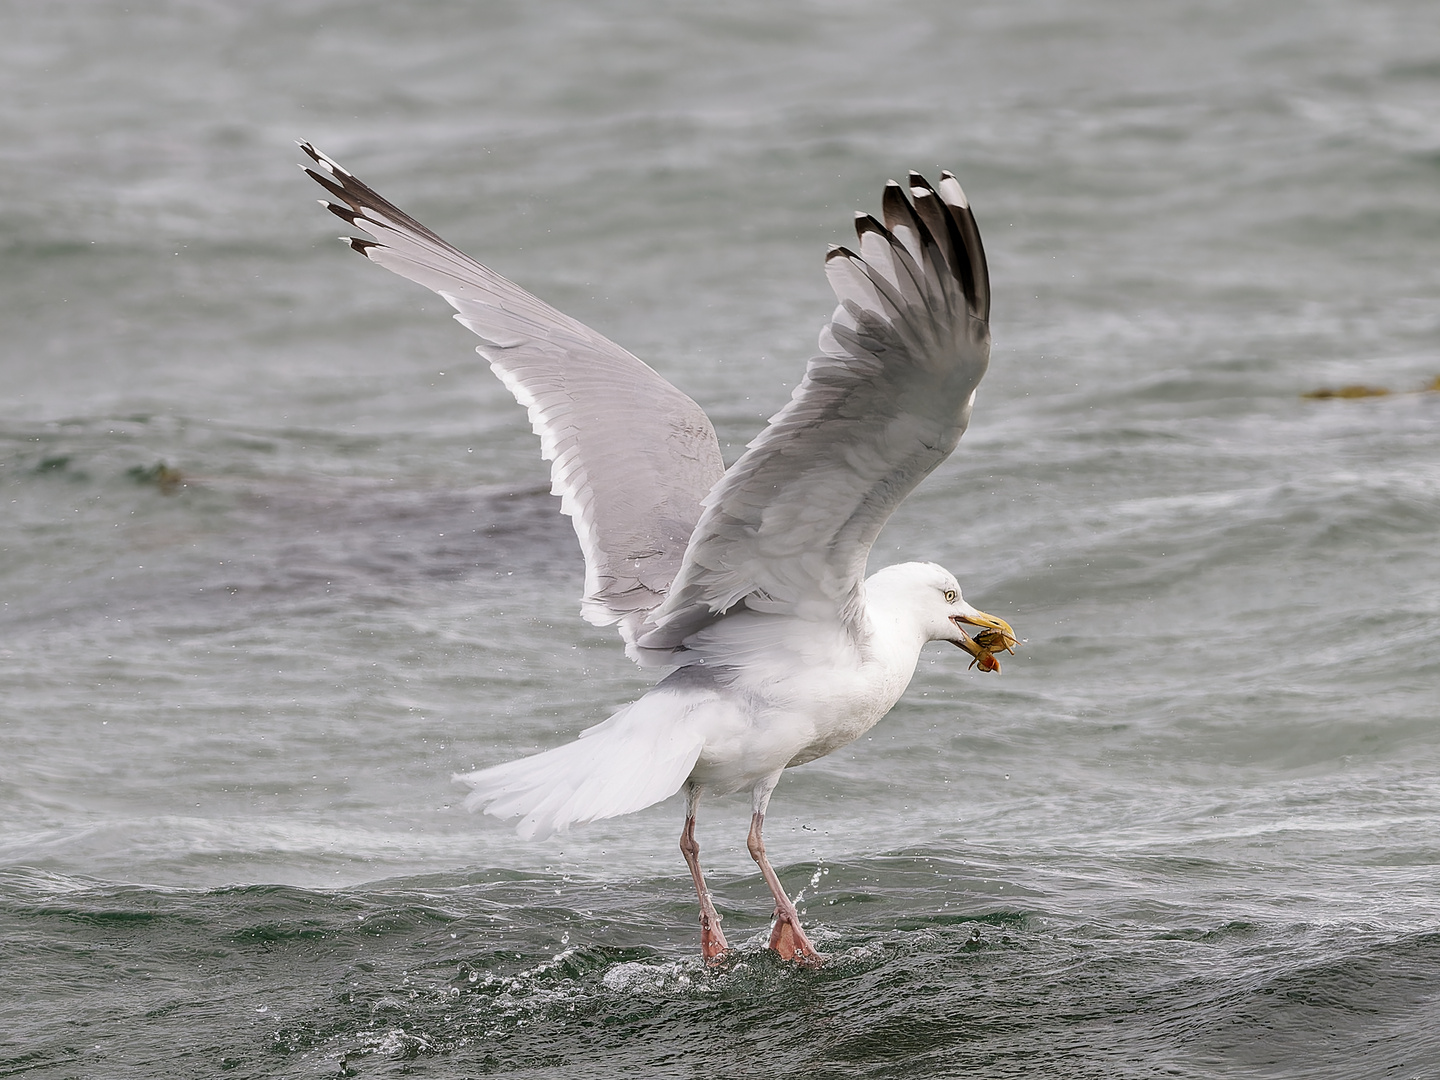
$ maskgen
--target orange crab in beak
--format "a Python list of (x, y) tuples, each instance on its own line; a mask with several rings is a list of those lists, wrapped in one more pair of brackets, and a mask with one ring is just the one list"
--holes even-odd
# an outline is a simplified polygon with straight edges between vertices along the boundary
[[(971, 654), (974, 659), (970, 667), (978, 667), (983, 671), (998, 673), (1001, 669), (994, 653), (1001, 651), (1012, 653), (1019, 642), (1008, 622), (965, 605), (967, 610), (949, 617), (961, 635), (953, 643)], [(983, 628), (973, 638), (960, 628), (962, 624)]]

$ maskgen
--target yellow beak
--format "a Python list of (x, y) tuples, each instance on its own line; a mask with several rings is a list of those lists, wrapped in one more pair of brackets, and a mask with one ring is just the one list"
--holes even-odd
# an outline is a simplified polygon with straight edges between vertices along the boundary
[(985, 651), (1011, 650), (1018, 643), (1018, 639), (1014, 634), (1012, 627), (1006, 621), (972, 608), (964, 613), (952, 616), (952, 622), (980, 627), (998, 632), (1000, 638), (994, 647), (987, 650), (974, 640), (962, 632), (962, 639), (955, 644), (977, 658)]

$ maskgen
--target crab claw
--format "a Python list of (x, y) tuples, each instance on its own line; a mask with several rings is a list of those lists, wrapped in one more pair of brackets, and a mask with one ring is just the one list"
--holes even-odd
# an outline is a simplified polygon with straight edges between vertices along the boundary
[(970, 668), (979, 667), (982, 671), (999, 673), (1002, 670), (1000, 664), (993, 654), (987, 651), (981, 651), (971, 663)]

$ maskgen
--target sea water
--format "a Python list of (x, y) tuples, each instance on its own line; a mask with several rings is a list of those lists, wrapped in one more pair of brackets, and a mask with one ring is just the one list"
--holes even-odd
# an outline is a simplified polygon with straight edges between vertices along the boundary
[[(574, 1076), (1422, 1077), (1440, 1072), (1440, 392), (1440, 210), (1440, 11), (1416, 0), (1138, 5), (1126, 2), (679, 4), (139, 0), (124, 6), (57, 0), (0, 13), (0, 1022), (0, 1075), (33, 1077)], [(870, 563), (933, 558), (1025, 640), (997, 677), (934, 645), (895, 712), (858, 743), (785, 776), (766, 820), (770, 852), (828, 964), (808, 972), (769, 958), (767, 891), (745, 852), (746, 799), (705, 803), (698, 835), (735, 958), (705, 970), (674, 801), (536, 846), (462, 809), (450, 775), (558, 744), (646, 689), (612, 634), (578, 619), (583, 564), (525, 418), (438, 299), (346, 252), (297, 163), (305, 138), (459, 246), (642, 357), (706, 408), (732, 461), (794, 387), (833, 304), (820, 263), (893, 176), (954, 170), (973, 201), (992, 269), (994, 357), (962, 446), (893, 517)], [(1390, 394), (1306, 398), (1352, 384)]]

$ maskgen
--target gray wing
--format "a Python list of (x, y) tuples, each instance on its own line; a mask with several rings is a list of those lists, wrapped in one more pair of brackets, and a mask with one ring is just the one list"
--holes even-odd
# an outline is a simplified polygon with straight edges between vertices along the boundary
[(321, 169), (305, 169), (336, 201), (323, 203), (338, 216), (376, 239), (345, 238), (352, 248), (372, 261), (436, 292), (456, 309), (455, 318), (484, 340), (477, 349), (529, 414), (546, 460), (552, 461), (552, 492), (561, 497), (561, 510), (571, 517), (587, 564), (582, 615), (597, 626), (618, 623), (628, 644), (646, 614), (659, 604), (672, 583), (706, 495), (725, 470), (711, 422), (698, 405), (630, 353), (455, 249), (309, 144), (299, 144)]
[(883, 195), (883, 222), (857, 214), (858, 251), (832, 248), (825, 267), (839, 304), (820, 336), (821, 355), (811, 361), (800, 387), (710, 494), (669, 595), (640, 628), (644, 648), (673, 649), (698, 629), (739, 605), (753, 611), (842, 620), (857, 637), (862, 636), (863, 580), (868, 553), (883, 524), (906, 495), (953, 450), (968, 423), (975, 391), (989, 363), (989, 281), (980, 235), (961, 187), (948, 171), (936, 187), (912, 172), (908, 195), (892, 180)]

